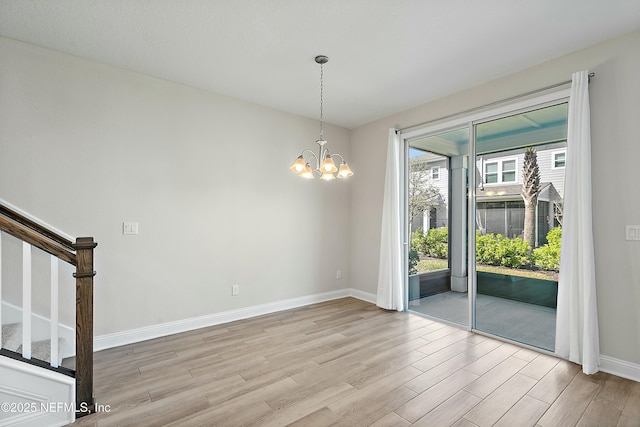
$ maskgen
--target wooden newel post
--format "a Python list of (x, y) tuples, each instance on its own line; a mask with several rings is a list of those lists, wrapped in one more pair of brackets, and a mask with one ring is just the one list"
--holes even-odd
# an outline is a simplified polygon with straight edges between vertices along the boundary
[(92, 237), (82, 237), (76, 239), (74, 246), (76, 251), (77, 263), (75, 275), (76, 281), (76, 404), (77, 418), (94, 412), (95, 404), (93, 393), (93, 278), (96, 273), (93, 269), (93, 250), (97, 246)]

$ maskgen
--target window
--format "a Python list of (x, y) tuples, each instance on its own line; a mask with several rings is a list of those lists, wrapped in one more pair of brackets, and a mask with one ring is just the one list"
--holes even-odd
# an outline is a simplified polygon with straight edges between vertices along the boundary
[(559, 152), (554, 152), (552, 155), (553, 169), (564, 168), (566, 165), (566, 151), (557, 151)]
[(516, 160), (502, 161), (502, 182), (516, 182)]
[(509, 158), (485, 163), (485, 171), (484, 184), (513, 183), (517, 182), (517, 161), (513, 158)]
[(497, 183), (498, 181), (498, 165), (497, 161), (492, 163), (487, 163), (485, 166), (485, 183), (491, 184), (492, 183)]
[(431, 179), (434, 181), (438, 181), (440, 178), (440, 168), (438, 167), (432, 167), (431, 170)]
[(521, 236), (524, 228), (524, 201), (518, 201), (482, 202), (477, 202), (477, 212), (478, 226), (482, 234), (499, 234), (505, 237), (512, 238)]

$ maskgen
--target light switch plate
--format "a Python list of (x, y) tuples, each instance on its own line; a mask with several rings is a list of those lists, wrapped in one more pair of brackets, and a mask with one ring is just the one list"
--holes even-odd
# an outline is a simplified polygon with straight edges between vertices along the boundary
[(126, 235), (137, 235), (138, 233), (138, 223), (136, 222), (123, 222), (123, 234)]
[(640, 225), (626, 225), (625, 228), (625, 232), (626, 240), (630, 241), (635, 240), (640, 240)]

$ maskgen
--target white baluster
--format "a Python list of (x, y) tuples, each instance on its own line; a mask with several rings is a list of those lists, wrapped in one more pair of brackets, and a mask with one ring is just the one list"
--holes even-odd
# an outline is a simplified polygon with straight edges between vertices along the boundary
[(57, 368), (59, 363), (58, 357), (59, 351), (58, 352), (59, 340), (59, 330), (58, 325), (59, 321), (58, 304), (59, 293), (58, 278), (58, 272), (59, 262), (57, 257), (51, 255), (50, 259), (51, 261), (51, 283), (50, 296), (51, 300), (50, 307), (50, 324), (51, 330), (50, 337), (51, 341), (50, 350), (50, 363), (52, 367)]
[(22, 356), (27, 359), (31, 358), (31, 305), (32, 264), (31, 245), (23, 241), (23, 290), (22, 313)]

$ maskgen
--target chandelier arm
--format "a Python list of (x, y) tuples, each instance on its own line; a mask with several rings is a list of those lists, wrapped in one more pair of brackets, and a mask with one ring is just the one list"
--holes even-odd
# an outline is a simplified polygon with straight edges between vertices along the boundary
[(340, 159), (341, 159), (343, 163), (347, 163), (346, 162), (343, 156), (337, 153), (336, 153), (329, 155), (332, 157), (340, 157)]
[[(305, 153), (307, 153), (311, 156), (309, 156), (309, 161), (311, 157), (312, 156), (315, 160), (316, 165), (314, 169), (315, 170), (319, 170), (320, 164), (318, 156), (311, 150), (309, 149), (304, 149), (301, 154), (303, 157), (304, 158)], [(309, 163), (306, 159), (304, 160), (308, 163)]]

